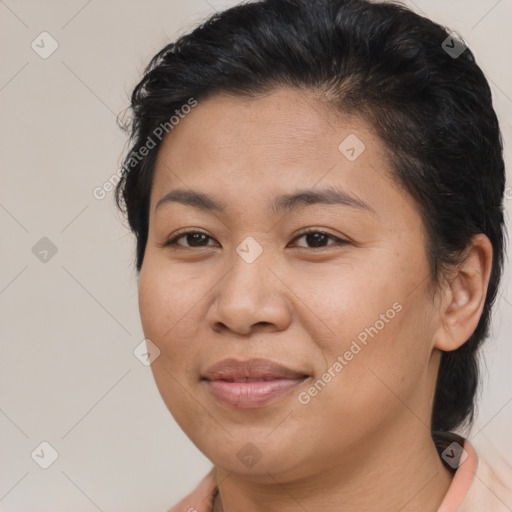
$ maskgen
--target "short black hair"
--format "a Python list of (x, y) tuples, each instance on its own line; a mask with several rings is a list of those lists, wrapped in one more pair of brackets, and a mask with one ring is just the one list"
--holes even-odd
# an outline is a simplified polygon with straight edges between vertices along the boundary
[[(403, 186), (416, 203), (425, 227), (432, 284), (438, 287), (443, 271), (463, 260), (464, 252), (474, 235), (484, 233), (493, 246), (492, 269), (483, 311), (477, 327), (466, 343), (456, 350), (442, 353), (433, 406), (431, 431), (450, 431), (473, 422), (475, 396), (478, 386), (478, 348), (488, 335), (491, 309), (496, 297), (503, 266), (504, 240), (503, 202), (505, 175), (501, 136), (489, 86), (471, 51), (447, 29), (399, 4), (387, 2), (375, 3), (365, 0), (263, 0), (238, 5), (213, 15), (192, 31), (166, 46), (153, 57), (131, 97), (131, 119), (126, 128), (131, 134), (131, 144), (115, 194), (116, 204), (126, 215), (137, 240), (136, 267), (140, 273), (147, 240), (151, 186), (156, 158), (161, 141), (143, 158), (133, 158), (158, 128), (169, 123), (169, 118), (192, 98), (198, 101), (219, 93), (251, 97), (285, 86), (313, 92), (342, 113), (357, 114), (371, 125), (386, 147), (395, 180)], [(448, 52), (449, 48), (458, 48), (460, 55)]]

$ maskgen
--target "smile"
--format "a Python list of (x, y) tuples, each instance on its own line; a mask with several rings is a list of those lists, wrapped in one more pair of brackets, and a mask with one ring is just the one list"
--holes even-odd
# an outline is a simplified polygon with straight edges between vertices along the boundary
[(237, 408), (256, 408), (264, 406), (289, 393), (310, 377), (303, 372), (293, 370), (284, 366), (265, 359), (253, 359), (246, 361), (240, 361), (233, 359), (226, 359), (210, 367), (202, 378), (206, 385), (208, 390), (214, 398), (226, 405)]

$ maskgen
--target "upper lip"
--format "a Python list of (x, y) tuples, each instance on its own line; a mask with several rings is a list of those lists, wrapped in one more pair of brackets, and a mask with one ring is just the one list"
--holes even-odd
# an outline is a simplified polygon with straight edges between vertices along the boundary
[(259, 359), (239, 360), (232, 358), (228, 358), (220, 361), (210, 366), (202, 376), (205, 380), (222, 380), (231, 381), (247, 379), (259, 379), (263, 380), (284, 379), (299, 379), (309, 376), (303, 372), (297, 371), (267, 359)]

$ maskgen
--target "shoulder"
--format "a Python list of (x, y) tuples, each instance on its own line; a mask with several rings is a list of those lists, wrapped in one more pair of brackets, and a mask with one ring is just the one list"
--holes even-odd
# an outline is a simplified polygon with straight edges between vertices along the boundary
[(482, 450), (482, 447), (475, 446), (478, 454), (478, 463), (471, 486), (459, 509), (460, 512), (486, 511), (493, 512), (509, 512), (512, 508), (512, 466), (499, 454)]
[(214, 472), (214, 467), (200, 482), (196, 488), (168, 511), (169, 512), (210, 512), (212, 507), (213, 499), (216, 487)]

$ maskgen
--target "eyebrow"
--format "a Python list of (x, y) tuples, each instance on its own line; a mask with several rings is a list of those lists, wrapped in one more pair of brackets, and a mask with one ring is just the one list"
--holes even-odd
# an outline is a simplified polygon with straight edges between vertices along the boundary
[[(360, 199), (342, 190), (333, 188), (325, 188), (327, 189), (315, 190), (308, 189), (296, 191), (296, 192), (279, 196), (270, 204), (270, 209), (275, 216), (315, 204), (342, 205), (364, 210), (376, 215), (375, 210), (369, 205)], [(164, 204), (173, 203), (178, 203), (190, 206), (206, 211), (225, 212), (226, 206), (224, 203), (207, 194), (190, 190), (177, 189), (169, 192), (156, 203), (155, 212)]]

